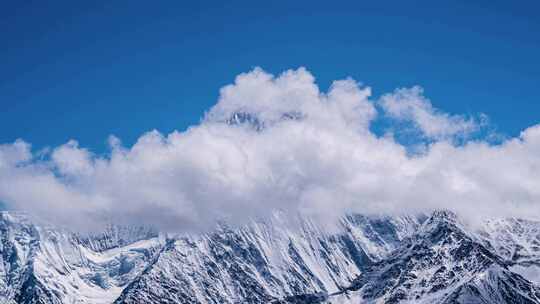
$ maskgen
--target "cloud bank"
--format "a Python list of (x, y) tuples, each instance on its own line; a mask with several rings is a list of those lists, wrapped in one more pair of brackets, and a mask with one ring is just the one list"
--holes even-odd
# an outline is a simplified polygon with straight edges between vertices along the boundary
[[(74, 140), (45, 152), (33, 152), (30, 145), (22, 140), (0, 145), (0, 200), (13, 209), (24, 210), (64, 225), (91, 227), (112, 219), (119, 222), (148, 224), (171, 230), (196, 231), (210, 229), (218, 218), (240, 223), (253, 216), (263, 216), (275, 209), (305, 213), (324, 220), (332, 220), (345, 212), (390, 213), (425, 211), (438, 208), (451, 209), (468, 216), (513, 216), (528, 217), (540, 215), (540, 124), (522, 131), (520, 136), (495, 144), (479, 139), (467, 139), (469, 134), (482, 128), (482, 119), (448, 114), (434, 108), (419, 87), (399, 89), (376, 100), (371, 100), (371, 89), (349, 79), (335, 81), (327, 92), (320, 92), (313, 76), (303, 68), (287, 71), (276, 77), (257, 68), (237, 76), (235, 82), (221, 89), (218, 103), (206, 113), (201, 123), (182, 132), (176, 131), (166, 135), (153, 131), (143, 134), (132, 147), (126, 147), (114, 136), (109, 139), (110, 151), (107, 155), (96, 155), (81, 146)], [(416, 129), (419, 137), (428, 141), (422, 153), (410, 154), (406, 146), (390, 135), (377, 135), (369, 129), (375, 121), (383, 119), (400, 124), (406, 122)]]

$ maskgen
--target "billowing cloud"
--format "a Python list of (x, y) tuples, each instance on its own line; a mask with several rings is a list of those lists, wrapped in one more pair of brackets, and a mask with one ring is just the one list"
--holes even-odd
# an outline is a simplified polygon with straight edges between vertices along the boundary
[(424, 136), (431, 139), (446, 139), (454, 137), (465, 138), (479, 130), (485, 118), (482, 114), (479, 119), (469, 118), (462, 115), (452, 115), (436, 110), (432, 105), (429, 99), (423, 96), (423, 89), (418, 86), (410, 88), (397, 89), (394, 93), (383, 95), (380, 100), (380, 104), (388, 116), (399, 121), (406, 122), (410, 122), (421, 131)]
[[(30, 145), (22, 141), (0, 145), (0, 200), (12, 208), (25, 210), (62, 224), (89, 227), (113, 219), (119, 222), (148, 224), (175, 230), (204, 230), (212, 227), (219, 218), (238, 223), (255, 216), (263, 216), (276, 208), (293, 212), (299, 211), (324, 220), (331, 220), (347, 212), (411, 212), (447, 208), (471, 216), (514, 216), (529, 217), (540, 213), (540, 125), (529, 127), (519, 136), (495, 145), (476, 139), (454, 144), (452, 137), (476, 129), (474, 121), (437, 111), (417, 88), (399, 90), (375, 102), (370, 99), (371, 90), (350, 79), (335, 81), (327, 92), (320, 92), (313, 76), (303, 68), (287, 71), (276, 77), (257, 68), (236, 78), (235, 83), (222, 88), (217, 104), (207, 112), (201, 123), (181, 132), (176, 131), (166, 135), (153, 131), (143, 134), (133, 146), (125, 148), (115, 136), (110, 138), (110, 154), (103, 156), (96, 155), (78, 145), (74, 140), (53, 149), (44, 157), (31, 152)], [(387, 118), (411, 120), (429, 139), (425, 153), (409, 155), (406, 147), (389, 136), (379, 136), (370, 131), (370, 122)], [(377, 115), (377, 103), (388, 115)]]
[(62, 175), (69, 176), (74, 176), (76, 177), (82, 175), (91, 174), (93, 170), (93, 158), (90, 152), (85, 149), (79, 148), (78, 142), (74, 140), (70, 140), (69, 142), (55, 149), (51, 155), (52, 160), (56, 167)]
[(320, 92), (313, 76), (304, 68), (286, 71), (277, 78), (257, 67), (253, 71), (239, 75), (234, 83), (221, 89), (219, 101), (210, 111), (206, 117), (208, 121), (229, 121), (236, 114), (250, 115), (260, 124), (267, 126), (275, 124), (288, 118), (298, 118), (309, 117), (310, 121), (322, 123), (343, 123), (357, 129), (361, 128), (365, 129), (376, 116), (375, 106), (368, 99), (372, 90), (368, 87), (361, 88), (353, 79), (334, 81), (327, 95)]

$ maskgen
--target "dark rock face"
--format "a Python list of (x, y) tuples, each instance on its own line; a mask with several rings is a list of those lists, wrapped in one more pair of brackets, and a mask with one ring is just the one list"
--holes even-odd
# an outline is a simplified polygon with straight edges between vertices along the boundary
[(315, 293), (311, 294), (306, 294), (290, 296), (287, 296), (280, 300), (276, 300), (271, 303), (280, 304), (292, 303), (295, 304), (305, 304), (322, 303), (326, 302), (329, 298), (329, 297), (327, 293)]
[(48, 304), (57, 303), (59, 304), (63, 302), (58, 295), (49, 290), (32, 274), (30, 274), (21, 287), (20, 291), (15, 298), (15, 302), (21, 304)]

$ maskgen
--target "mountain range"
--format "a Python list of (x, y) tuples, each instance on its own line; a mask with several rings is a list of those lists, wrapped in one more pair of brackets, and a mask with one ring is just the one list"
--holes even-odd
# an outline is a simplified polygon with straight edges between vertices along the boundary
[(345, 214), (338, 223), (330, 227), (305, 216), (292, 216), (279, 211), (264, 219), (254, 219), (241, 227), (220, 223), (213, 232), (194, 234), (178, 234), (162, 233), (150, 227), (109, 225), (97, 232), (78, 232), (37, 221), (27, 215), (14, 212), (1, 212), (0, 217), (0, 302), (8, 304), (21, 303), (97, 303), (206, 303), (496, 303), (540, 303), (540, 222), (513, 218), (490, 219), (478, 224), (468, 224), (453, 212), (441, 210), (425, 214), (403, 215), (375, 215)]

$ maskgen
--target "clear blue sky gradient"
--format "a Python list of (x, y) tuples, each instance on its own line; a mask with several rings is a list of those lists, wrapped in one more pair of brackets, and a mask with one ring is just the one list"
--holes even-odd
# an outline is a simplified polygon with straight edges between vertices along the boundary
[(349, 2), (331, 1), (318, 2), (306, 1), (218, 1), (214, 2), (194, 1), (118, 1), (114, 3), (94, 1), (4, 1), (0, 8), (0, 143), (11, 142), (18, 138), (31, 142), (35, 149), (62, 144), (72, 137), (96, 152), (105, 151), (107, 135), (114, 134), (129, 146), (144, 132), (154, 129), (166, 133), (198, 123), (204, 112), (215, 103), (221, 86), (232, 82), (236, 75), (257, 66), (274, 73), (304, 65), (315, 75), (321, 88), (326, 90), (332, 80), (350, 76), (373, 87), (375, 96), (398, 87), (421, 85), (436, 107), (448, 112), (470, 114), (482, 112), (488, 115), (502, 133), (514, 137), (521, 130), (540, 121), (540, 102), (538, 95), (540, 80), (540, 2), (502, 1), (353, 1)]

